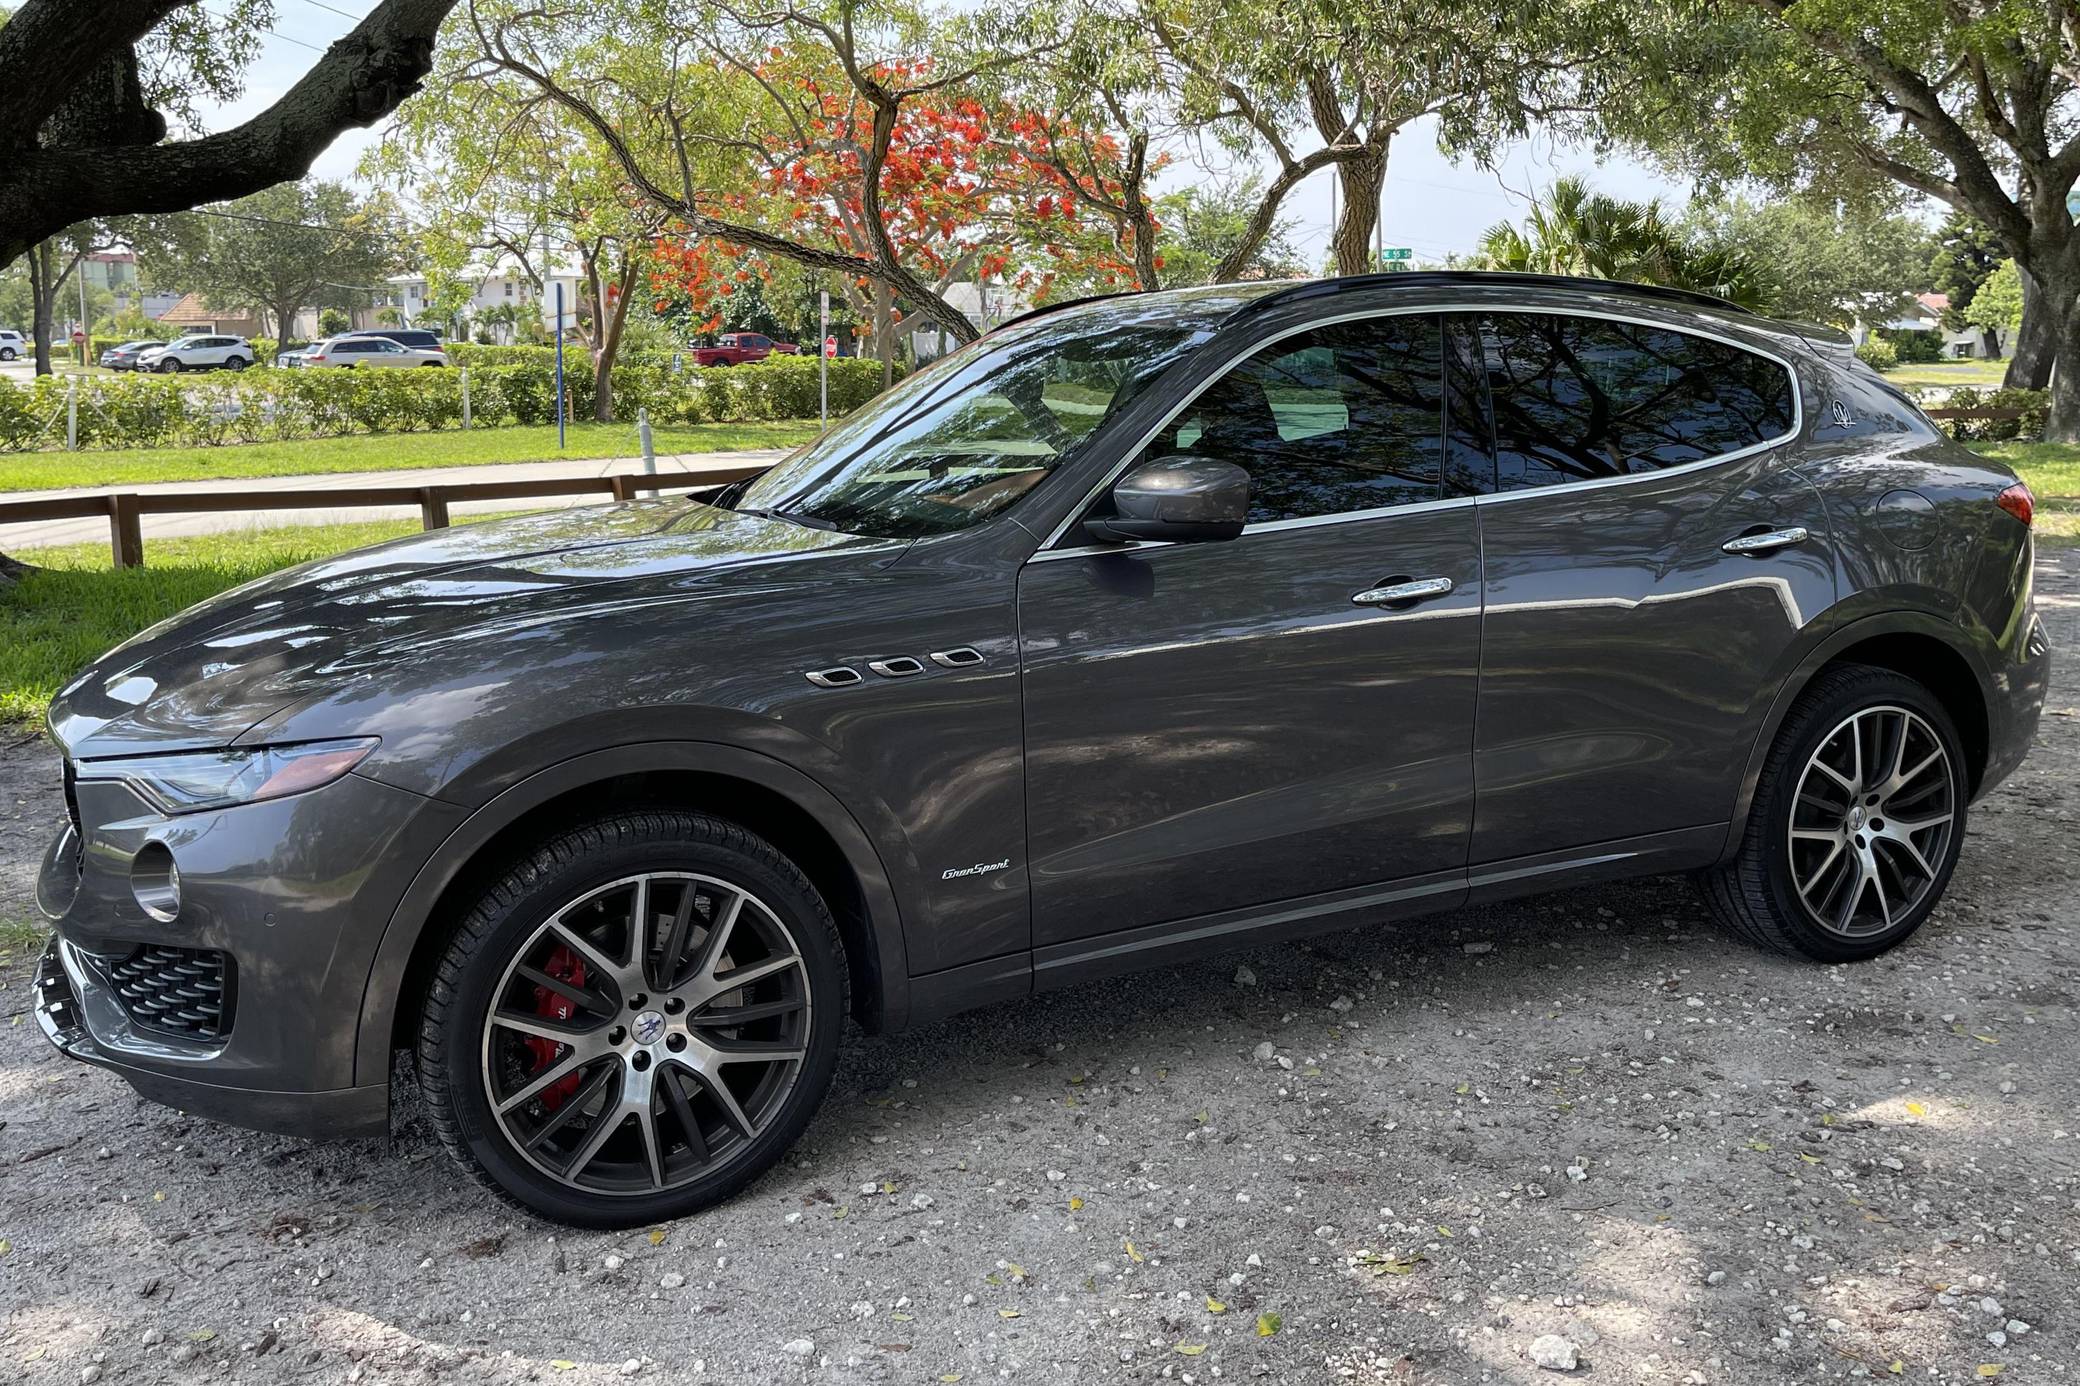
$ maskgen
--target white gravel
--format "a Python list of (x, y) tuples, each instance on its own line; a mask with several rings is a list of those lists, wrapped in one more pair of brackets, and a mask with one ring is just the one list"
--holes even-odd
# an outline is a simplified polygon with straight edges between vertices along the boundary
[[(554, 1229), (498, 1206), (451, 1170), (408, 1103), (393, 1140), (322, 1147), (222, 1128), (138, 1101), (120, 1081), (53, 1056), (27, 1018), (29, 944), (1, 945), (0, 1192), (0, 1382), (386, 1382), (1036, 1382), (1529, 1383), (1564, 1379), (1537, 1364), (1557, 1339), (1577, 1357), (1565, 1380), (1724, 1386), (1869, 1379), (1951, 1384), (2080, 1382), (2080, 888), (2080, 554), (2043, 562), (2040, 587), (2061, 663), (2039, 749), (2017, 778), (1978, 808), (1952, 895), (1912, 944), (1866, 966), (1822, 967), (1759, 955), (1713, 931), (1682, 881), (1640, 881), (1208, 961), (993, 1008), (911, 1034), (850, 1045), (827, 1106), (789, 1162), (727, 1206), (694, 1220), (617, 1235)], [(51, 754), (35, 742), (0, 749), (0, 919), (59, 812)]]

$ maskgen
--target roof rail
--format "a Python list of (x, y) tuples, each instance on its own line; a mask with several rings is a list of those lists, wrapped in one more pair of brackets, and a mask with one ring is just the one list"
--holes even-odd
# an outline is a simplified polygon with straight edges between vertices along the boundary
[(1449, 285), (1472, 287), (1510, 286), (1616, 292), (1635, 297), (1664, 300), (1754, 316), (1753, 310), (1716, 295), (1703, 292), (1600, 278), (1482, 270), (1427, 270), (1369, 274), (1304, 281), (1253, 300), (1238, 310), (1238, 314), (1261, 311), (1271, 306), (1359, 288), (1393, 286), (1411, 289)]

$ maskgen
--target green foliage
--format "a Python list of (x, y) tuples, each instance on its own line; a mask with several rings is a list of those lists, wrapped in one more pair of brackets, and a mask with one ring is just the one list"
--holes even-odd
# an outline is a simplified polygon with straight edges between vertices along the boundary
[(2009, 257), (1984, 282), (1964, 313), (1965, 322), (1993, 333), (2005, 341), (2020, 329), (2024, 307), (2020, 274), (2016, 261)]
[(1954, 409), (2019, 409), (2024, 411), (2020, 418), (1995, 420), (1942, 420), (1941, 425), (1955, 437), (1964, 441), (2002, 441), (2040, 438), (2048, 422), (2049, 396), (2048, 391), (2011, 388), (1983, 390), (1968, 387), (1951, 390), (1942, 407)]
[(1894, 369), (1899, 363), (1899, 353), (1893, 343), (1881, 336), (1873, 334), (1855, 348), (1855, 355), (1874, 370), (1884, 372)]
[(1932, 291), (1945, 295), (1949, 302), (1943, 318), (1946, 327), (1954, 331), (1966, 325), (1964, 314), (1982, 283), (1997, 269), (2005, 255), (1983, 224), (1967, 214), (1953, 211), (1940, 228), (1929, 235), (1927, 276)]
[(1748, 266), (1757, 307), (1776, 316), (1843, 327), (1893, 318), (1910, 303), (1914, 292), (1926, 285), (1926, 233), (1921, 223), (1907, 216), (1874, 214), (1866, 207), (1837, 206), (1800, 198), (1753, 199), (1735, 196), (1697, 200), (1686, 209), (1681, 223), (1693, 240), (1737, 251)]
[[(459, 427), (463, 384), (459, 370), (280, 370), (259, 366), (239, 374), (196, 378), (129, 373), (79, 377), (81, 448), (204, 447), (367, 434), (405, 434)], [(662, 362), (638, 361), (615, 367), (612, 379), (621, 414), (629, 418), (644, 407), (656, 423), (752, 422), (815, 417), (818, 406), (818, 362), (814, 357), (779, 357), (730, 369), (673, 371)], [(505, 348), (504, 353), (534, 352), (532, 360), (511, 355), (470, 369), (472, 416), (481, 425), (550, 423), (555, 419), (554, 354), (551, 349)], [(25, 387), (0, 384), (0, 453), (63, 448), (67, 378), (44, 377)], [(879, 392), (879, 363), (848, 358), (829, 362), (831, 414), (847, 414)], [(584, 417), (591, 411), (594, 379), (588, 363), (567, 361), (565, 386), (570, 418)]]
[[(1238, 181), (1189, 187), (1160, 199), (1156, 210), (1164, 231), (1156, 246), (1162, 262), (1158, 270), (1165, 288), (1207, 283), (1229, 254), (1244, 242), (1246, 226), (1264, 193), (1257, 178), (1251, 177)], [(1291, 218), (1276, 219), (1256, 251), (1240, 270), (1240, 278), (1280, 279), (1306, 277), (1305, 259), (1290, 239), (1297, 223)]]
[(1756, 265), (1740, 247), (1690, 235), (1668, 215), (1658, 200), (1635, 202), (1596, 192), (1585, 180), (1563, 176), (1533, 205), (1522, 226), (1502, 221), (1486, 231), (1473, 268), (1605, 278), (1713, 293), (1749, 307), (1759, 307), (1763, 291)]
[(1941, 333), (1933, 330), (1915, 330), (1880, 328), (1876, 332), (1877, 339), (1884, 340), (1894, 348), (1896, 361), (1900, 364), (1925, 364), (1943, 361)]

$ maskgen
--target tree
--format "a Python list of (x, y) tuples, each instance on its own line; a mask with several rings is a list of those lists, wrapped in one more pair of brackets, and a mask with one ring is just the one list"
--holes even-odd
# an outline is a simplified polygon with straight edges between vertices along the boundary
[(1629, 201), (1595, 191), (1584, 179), (1563, 176), (1533, 203), (1521, 226), (1503, 220), (1484, 233), (1474, 268), (1606, 278), (1714, 293), (1747, 306), (1757, 306), (1761, 293), (1754, 266), (1737, 248), (1691, 240), (1657, 200)]
[(1997, 341), (2007, 340), (2019, 330), (2024, 317), (2024, 302), (2021, 277), (2016, 261), (2010, 259), (2002, 262), (1974, 296), (1965, 314), (1965, 320), (1971, 325), (1993, 334)]
[(228, 9), (206, 12), (196, 0), (25, 0), (0, 26), (0, 266), (72, 225), (117, 214), (179, 211), (302, 177), (316, 158), (344, 129), (373, 124), (415, 91), (431, 63), (434, 36), (456, 0), (382, 0), (274, 103), (236, 128), (168, 141), (171, 118), (192, 124), (197, 99), (235, 94), (240, 72), (273, 14), (273, 0), (231, 0)]
[(1217, 270), (1227, 270), (1226, 278), (1236, 280), (1269, 280), (1304, 277), (1308, 271), (1302, 256), (1290, 239), (1295, 224), (1291, 218), (1277, 217), (1260, 233), (1251, 235), (1249, 223), (1262, 198), (1261, 180), (1252, 177), (1212, 184), (1199, 184), (1164, 197), (1159, 204), (1164, 234), (1159, 244), (1164, 263), (1162, 270), (1163, 288), (1215, 282)]
[(26, 257), (26, 279), (36, 375), (49, 375), (53, 372), (52, 347), (59, 302), (82, 262), (92, 253), (112, 248), (120, 239), (114, 227), (108, 222), (90, 222), (71, 227), (30, 247)]
[(1953, 211), (1928, 239), (1926, 276), (1933, 292), (1945, 295), (1949, 303), (1944, 313), (1944, 325), (1954, 331), (1966, 324), (1965, 313), (1979, 288), (2006, 258), (1983, 225), (1968, 215)]
[(1698, 199), (1685, 209), (1680, 226), (1691, 246), (1713, 246), (1742, 257), (1755, 306), (1777, 316), (1844, 327), (1895, 319), (1926, 281), (1927, 231), (1908, 216), (1869, 214), (1867, 209), (1821, 205), (1800, 197), (1757, 202), (1744, 196)]
[(1635, 143), (1706, 179), (1752, 177), (1774, 186), (1867, 202), (1923, 197), (1974, 217), (2018, 267), (2026, 313), (2007, 376), (2009, 384), (2041, 387), (2054, 372), (2048, 436), (2080, 441), (2080, 233), (2066, 204), (2080, 178), (2080, 129), (2072, 110), (2080, 95), (2080, 14), (2068, 0), (1749, 0), (1736, 4), (1663, 0), (1637, 10), (1626, 54), (1636, 80), (1612, 90), (1590, 123), (1603, 135)]
[(296, 316), (302, 308), (326, 305), (342, 308), (370, 301), (378, 282), (396, 264), (396, 231), (383, 203), (359, 201), (342, 183), (289, 183), (257, 193), (209, 213), (182, 213), (163, 219), (158, 236), (141, 247), (140, 256), (156, 280), (184, 283), (216, 309), (249, 308), (264, 312), (267, 327), (282, 341), (293, 335)]

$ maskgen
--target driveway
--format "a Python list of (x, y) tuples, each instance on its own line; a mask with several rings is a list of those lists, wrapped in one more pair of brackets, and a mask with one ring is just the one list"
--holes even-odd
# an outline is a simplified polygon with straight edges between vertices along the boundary
[[(731, 1203), (699, 1218), (621, 1235), (562, 1231), (506, 1209), (452, 1170), (407, 1102), (392, 1140), (322, 1147), (222, 1128), (139, 1102), (120, 1081), (55, 1057), (26, 1020), (0, 1029), (0, 1380), (490, 1382), (1018, 1382), (1769, 1383), (1849, 1379), (2050, 1384), (2080, 1380), (2080, 833), (2080, 553), (2039, 565), (2059, 669), (2040, 743), (2025, 769), (1978, 807), (1950, 897), (1912, 943), (1868, 965), (1824, 967), (1761, 955), (1716, 933), (1681, 880), (1633, 882), (1243, 954), (1007, 1004), (848, 1049), (826, 1107), (790, 1161)], [(0, 751), (0, 915), (19, 907), (26, 863), (62, 814), (49, 749), (31, 740)], [(27, 1006), (28, 946), (0, 963), (10, 1013)]]

